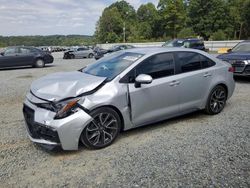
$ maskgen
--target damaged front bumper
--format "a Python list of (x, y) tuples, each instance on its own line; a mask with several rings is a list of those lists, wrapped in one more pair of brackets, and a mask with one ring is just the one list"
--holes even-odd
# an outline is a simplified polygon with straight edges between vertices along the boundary
[(32, 102), (26, 98), (23, 109), (24, 116), (28, 133), (29, 133), (29, 137), (32, 142), (37, 143), (43, 146), (47, 146), (50, 148), (61, 146), (65, 150), (78, 150), (79, 140), (80, 136), (83, 130), (86, 126), (88, 124), (92, 121), (92, 117), (88, 113), (81, 109), (80, 109), (73, 114), (69, 116), (62, 119), (54, 119), (56, 113), (39, 107), (34, 103), (41, 99), (35, 99), (33, 95)]

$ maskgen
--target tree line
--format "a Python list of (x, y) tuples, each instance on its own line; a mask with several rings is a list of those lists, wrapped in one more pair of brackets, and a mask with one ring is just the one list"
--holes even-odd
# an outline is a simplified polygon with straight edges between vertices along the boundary
[(53, 35), (49, 36), (10, 36), (8, 37), (0, 36), (0, 47), (15, 46), (21, 45), (30, 46), (72, 46), (85, 45), (89, 45), (93, 43), (93, 38), (92, 36), (78, 35), (66, 35), (68, 36), (60, 35)]
[(155, 41), (161, 41), (173, 38), (200, 37), (204, 38), (204, 40), (219, 40), (242, 39), (246, 39), (250, 38), (250, 0), (159, 0), (157, 7), (151, 3), (144, 4), (139, 7), (137, 11), (129, 3), (124, 0), (113, 3), (104, 10), (96, 25), (95, 38), (96, 42), (103, 43), (107, 43), (122, 42), (124, 39), (124, 27), (125, 29), (125, 42), (132, 42)]

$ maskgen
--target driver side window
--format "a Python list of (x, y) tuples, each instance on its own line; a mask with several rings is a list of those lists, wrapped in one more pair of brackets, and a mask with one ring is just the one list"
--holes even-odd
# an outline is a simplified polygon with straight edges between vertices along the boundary
[(122, 78), (120, 82), (123, 83), (134, 83), (137, 76), (141, 74), (145, 74), (149, 75), (154, 79), (162, 78), (165, 77), (170, 76), (175, 74), (175, 70), (174, 57), (172, 53), (160, 53), (162, 54), (157, 54), (152, 56), (148, 58), (142, 62), (129, 72), (126, 76)]
[(6, 49), (6, 51), (4, 53), (5, 56), (12, 56), (16, 54), (16, 48), (10, 48)]
[(154, 55), (153, 56), (147, 59), (141, 63), (136, 67), (136, 76), (138, 76), (140, 74), (146, 74), (150, 75), (154, 79), (160, 78), (168, 76), (174, 75), (174, 61), (173, 54), (171, 53), (164, 53), (160, 54)]

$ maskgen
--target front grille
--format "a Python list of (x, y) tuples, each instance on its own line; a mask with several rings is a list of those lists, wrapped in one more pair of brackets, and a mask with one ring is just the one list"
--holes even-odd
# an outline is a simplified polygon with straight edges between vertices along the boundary
[(249, 74), (250, 74), (250, 65), (246, 66), (244, 73)]
[(245, 68), (245, 63), (242, 61), (236, 61), (238, 60), (234, 61), (233, 60), (232, 65), (235, 69), (235, 72), (238, 73), (243, 72)]
[(40, 124), (34, 121), (34, 110), (25, 105), (23, 107), (23, 112), (24, 116), (27, 126), (29, 132), (31, 137), (37, 139), (43, 139), (54, 142), (58, 143), (60, 142), (59, 137), (57, 131), (53, 130), (47, 126), (45, 125)]

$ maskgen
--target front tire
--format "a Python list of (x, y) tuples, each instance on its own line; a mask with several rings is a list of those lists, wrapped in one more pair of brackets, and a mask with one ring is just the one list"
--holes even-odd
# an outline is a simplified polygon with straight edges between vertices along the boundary
[(207, 100), (206, 109), (205, 107), (205, 112), (210, 115), (214, 115), (220, 113), (224, 108), (226, 103), (227, 97), (227, 92), (226, 88), (220, 85), (218, 85), (212, 90)]
[(121, 127), (121, 120), (117, 112), (114, 110), (110, 108), (106, 107), (102, 107), (93, 111), (89, 114), (93, 117), (93, 121), (88, 124), (83, 131), (80, 138), (81, 142), (87, 147), (91, 149), (100, 149), (108, 146), (113, 143), (113, 142), (119, 134)]

